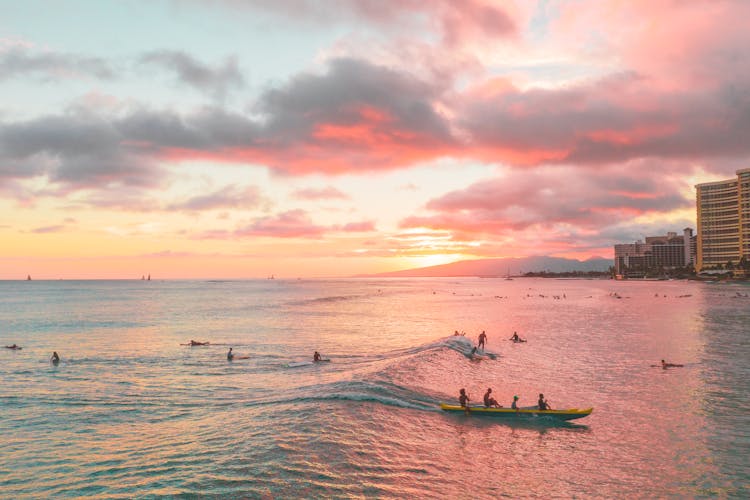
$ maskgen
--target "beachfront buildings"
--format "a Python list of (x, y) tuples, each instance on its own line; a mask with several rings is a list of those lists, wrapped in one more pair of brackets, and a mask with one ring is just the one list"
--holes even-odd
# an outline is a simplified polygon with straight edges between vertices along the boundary
[(745, 267), (750, 259), (750, 168), (737, 171), (736, 178), (715, 182), (704, 183), (696, 185), (697, 225), (698, 234), (696, 271), (735, 269), (743, 273), (738, 267)]
[(615, 255), (615, 273), (618, 278), (642, 278), (650, 275), (655, 276), (663, 275), (667, 270), (690, 267), (695, 265), (697, 240), (691, 228), (684, 228), (682, 236), (674, 232), (670, 232), (663, 236), (650, 236), (645, 238), (645, 242), (640, 240), (630, 244), (618, 244), (614, 245)]

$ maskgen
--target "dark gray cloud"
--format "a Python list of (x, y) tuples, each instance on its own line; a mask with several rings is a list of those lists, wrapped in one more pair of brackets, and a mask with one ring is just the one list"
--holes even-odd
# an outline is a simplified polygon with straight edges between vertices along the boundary
[(19, 47), (13, 47), (0, 52), (0, 81), (20, 77), (26, 78), (30, 76), (45, 81), (50, 81), (74, 78), (86, 78), (111, 79), (116, 75), (110, 62), (100, 58), (54, 52), (33, 52), (27, 49)]
[[(297, 76), (286, 86), (269, 90), (263, 94), (255, 109), (263, 115), (266, 133), (269, 138), (282, 143), (299, 140), (311, 140), (318, 125), (353, 126), (372, 121), (372, 133), (381, 135), (380, 140), (429, 145), (442, 141), (451, 144), (455, 142), (445, 119), (435, 111), (434, 102), (447, 89), (416, 79), (408, 74), (359, 60), (343, 58), (330, 61), (328, 71), (321, 75), (308, 73)], [(408, 138), (398, 137), (399, 132), (409, 132), (413, 137)], [(318, 141), (325, 141), (322, 137), (316, 137)]]
[(0, 174), (6, 178), (28, 178), (44, 174), (52, 181), (75, 187), (99, 186), (114, 183), (138, 185), (153, 185), (159, 181), (160, 176), (154, 166), (152, 159), (133, 152), (123, 144), (124, 137), (117, 131), (113, 122), (91, 115), (79, 113), (73, 113), (66, 115), (46, 116), (22, 122), (0, 124)]
[(140, 57), (140, 63), (160, 67), (174, 73), (179, 82), (203, 92), (209, 93), (219, 98), (224, 98), (228, 92), (243, 88), (245, 84), (245, 79), (238, 67), (236, 58), (230, 56), (220, 64), (213, 66), (199, 61), (190, 55), (182, 51), (161, 50), (147, 53)]
[(291, 174), (396, 168), (423, 156), (434, 157), (434, 150), (454, 143), (446, 122), (433, 108), (432, 101), (441, 90), (404, 74), (360, 61), (337, 59), (323, 75), (303, 74), (294, 79), (286, 86), (267, 91), (259, 100), (257, 107), (263, 117), (238, 114), (216, 107), (208, 107), (186, 114), (142, 108), (111, 116), (74, 109), (64, 114), (43, 116), (28, 121), (0, 122), (0, 176), (6, 178), (26, 178), (42, 175), (75, 189), (105, 184), (157, 185), (163, 176), (161, 163), (202, 158), (233, 162), (263, 164), (276, 171)]
[(519, 90), (511, 89), (485, 96), (469, 95), (459, 108), (457, 124), (466, 133), (468, 150), (482, 151), (483, 158), (514, 164), (536, 165), (550, 163), (602, 164), (620, 162), (643, 157), (698, 158), (750, 156), (750, 92), (749, 87), (726, 83), (710, 89), (695, 90), (688, 88), (665, 92), (650, 88), (650, 81), (632, 73), (623, 73), (572, 88)]

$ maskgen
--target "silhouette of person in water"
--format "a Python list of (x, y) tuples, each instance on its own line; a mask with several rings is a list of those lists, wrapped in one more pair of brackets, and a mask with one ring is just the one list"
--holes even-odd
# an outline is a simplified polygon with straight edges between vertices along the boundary
[(664, 359), (661, 360), (661, 365), (663, 369), (666, 369), (672, 367), (680, 367), (684, 366), (680, 364), (666, 363)]
[(318, 351), (315, 351), (314, 353), (313, 360), (314, 362), (318, 362), (322, 360), (321, 356)]
[(227, 358), (229, 361), (233, 360), (234, 356), (233, 351), (232, 353), (233, 349), (234, 348), (230, 347), (228, 352), (227, 354)]
[(54, 351), (50, 359), (53, 364), (57, 364), (60, 362), (60, 358), (57, 352), (55, 351)]

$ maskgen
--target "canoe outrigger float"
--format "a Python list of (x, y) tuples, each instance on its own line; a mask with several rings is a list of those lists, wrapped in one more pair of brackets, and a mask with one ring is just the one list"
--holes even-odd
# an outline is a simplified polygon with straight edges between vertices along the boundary
[[(472, 415), (507, 418), (549, 418), (564, 421), (577, 419), (585, 417), (592, 413), (593, 408), (582, 409), (542, 410), (525, 408), (516, 410), (509, 408), (489, 408), (482, 406), (469, 406), (469, 413)], [(443, 411), (465, 413), (466, 409), (463, 406), (441, 403), (440, 406)]]

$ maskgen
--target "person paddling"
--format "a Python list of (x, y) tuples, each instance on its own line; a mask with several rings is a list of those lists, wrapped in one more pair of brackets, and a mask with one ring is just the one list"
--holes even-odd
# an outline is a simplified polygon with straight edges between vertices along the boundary
[(664, 359), (661, 360), (661, 365), (663, 369), (666, 369), (672, 367), (683, 367), (683, 365), (681, 364), (666, 363)]
[(540, 393), (539, 396), (538, 405), (538, 409), (542, 411), (547, 410), (551, 410), (549, 403), (545, 400), (544, 395)]
[(497, 401), (493, 398), (491, 397), (492, 389), (488, 387), (487, 391), (484, 396), (484, 404), (486, 408), (495, 407), (495, 408), (499, 408), (501, 407)]
[(459, 401), (460, 405), (465, 411), (467, 415), (470, 413), (469, 404), (470, 399), (466, 392), (464, 388), (460, 389)]

